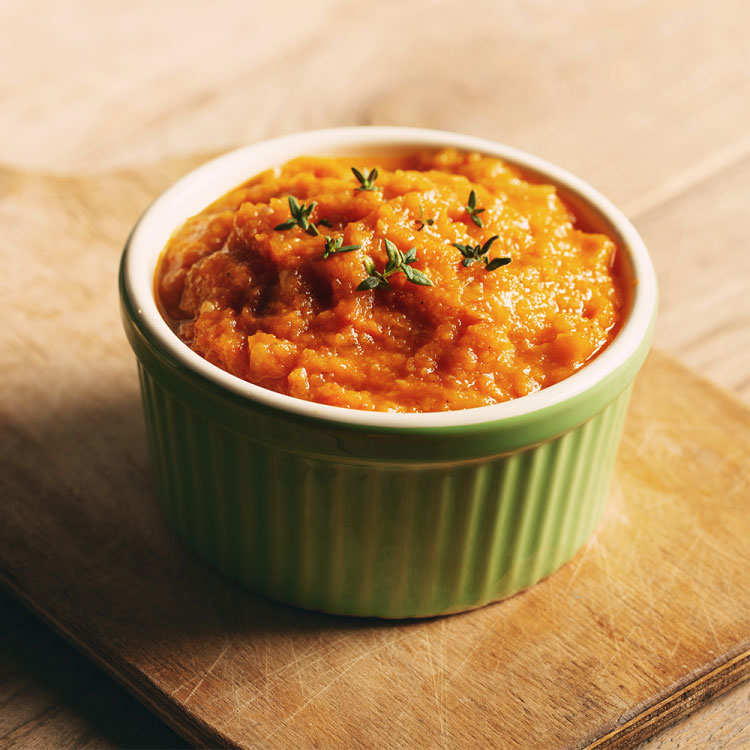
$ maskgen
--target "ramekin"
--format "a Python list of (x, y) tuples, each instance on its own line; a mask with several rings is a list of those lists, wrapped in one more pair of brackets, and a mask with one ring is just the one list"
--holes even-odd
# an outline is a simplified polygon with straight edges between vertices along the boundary
[[(513, 594), (557, 570), (588, 540), (602, 515), (632, 384), (649, 348), (656, 311), (657, 289), (653, 267), (642, 239), (624, 215), (586, 182), (539, 158), (501, 144), (453, 133), (412, 128), (358, 127), (300, 133), (241, 148), (204, 164), (169, 188), (145, 212), (127, 240), (119, 273), (124, 328), (137, 358), (150, 457), (159, 500), (169, 524), (203, 558), (231, 578), (272, 599), (330, 613), (391, 618), (430, 616), (473, 608)], [(299, 155), (355, 155), (435, 147), (454, 147), (504, 158), (535, 178), (554, 184), (592, 228), (606, 231), (618, 241), (634, 291), (624, 324), (608, 348), (574, 375), (537, 393), (497, 405), (450, 412), (411, 414), (375, 413), (307, 402), (252, 385), (214, 366), (183, 344), (160, 316), (152, 291), (156, 261), (173, 231), (215, 199), (256, 173)]]

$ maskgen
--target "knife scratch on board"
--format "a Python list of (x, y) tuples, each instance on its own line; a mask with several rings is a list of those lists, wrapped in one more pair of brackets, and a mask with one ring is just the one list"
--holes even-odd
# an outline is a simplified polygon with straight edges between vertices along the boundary
[(430, 674), (430, 681), (432, 685), (437, 714), (439, 723), (441, 741), (441, 745), (445, 747), (445, 721), (443, 703), (441, 699), (440, 682), (441, 667), (436, 662), (433, 652), (432, 642), (429, 630), (425, 630), (424, 635), (425, 648), (429, 664)]
[(190, 700), (201, 686), (205, 680), (213, 671), (230, 648), (231, 643), (226, 643), (215, 660), (202, 675), (195, 686), (187, 696), (183, 702), (186, 706)]
[(285, 718), (279, 721), (276, 727), (262, 738), (261, 744), (264, 744), (288, 726), (293, 719), (302, 712), (319, 697), (324, 694), (335, 684), (340, 680), (361, 661), (370, 656), (374, 656), (380, 651), (388, 647), (394, 643), (407, 639), (410, 635), (408, 631), (392, 639), (385, 640), (370, 647), (365, 649), (361, 654), (354, 658), (344, 667), (340, 670), (322, 687), (309, 697), (297, 708), (293, 711)]
[(300, 693), (303, 698), (306, 696), (306, 692), (301, 672), (301, 664), (294, 645), (294, 639), (293, 636), (290, 640), (290, 644), (292, 655), (292, 662), (290, 663), (294, 668), (294, 672), (300, 688)]

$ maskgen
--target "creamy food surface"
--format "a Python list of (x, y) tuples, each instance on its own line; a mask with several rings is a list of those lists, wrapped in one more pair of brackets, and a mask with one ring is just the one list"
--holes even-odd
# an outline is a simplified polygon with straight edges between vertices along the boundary
[(178, 228), (163, 252), (156, 274), (156, 292), (161, 311), (178, 336), (199, 355), (234, 375), (274, 391), (325, 404), (377, 411), (424, 412), (478, 407), (521, 397), (567, 378), (608, 345), (619, 328), (625, 305), (624, 281), (615, 262), (617, 249), (611, 237), (584, 232), (552, 186), (530, 183), (500, 159), (450, 149), (379, 159), (301, 157), (251, 178)]

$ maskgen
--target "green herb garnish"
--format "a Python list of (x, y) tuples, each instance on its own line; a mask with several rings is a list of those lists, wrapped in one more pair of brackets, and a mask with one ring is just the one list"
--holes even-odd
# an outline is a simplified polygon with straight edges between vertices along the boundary
[(351, 167), (352, 172), (359, 182), (360, 184), (359, 190), (366, 191), (371, 191), (375, 190), (374, 183), (378, 176), (378, 172), (377, 168), (367, 171), (369, 170), (360, 171), (355, 167)]
[(324, 236), (325, 246), (323, 258), (326, 259), (335, 254), (347, 253), (361, 248), (361, 246), (357, 244), (351, 245), (343, 245), (343, 237), (336, 237)]
[(511, 258), (507, 257), (499, 257), (489, 260), (488, 254), (492, 244), (498, 239), (497, 234), (487, 240), (484, 244), (471, 245), (458, 243), (451, 244), (460, 251), (463, 256), (462, 264), (467, 268), (476, 262), (484, 262), (486, 271), (492, 271), (511, 262)]
[(468, 202), (465, 208), (471, 219), (478, 227), (483, 228), (482, 218), (478, 215), (486, 210), (485, 208), (477, 208), (476, 204), (477, 198), (475, 191), (473, 189), (469, 195)]
[(417, 227), (417, 231), (422, 231), (426, 225), (434, 225), (434, 219), (430, 218), (424, 220), (424, 210), (422, 205), (420, 202), (420, 215), (418, 219), (417, 218), (416, 222), (422, 226)]
[(298, 226), (311, 236), (318, 236), (320, 233), (315, 225), (309, 218), (317, 205), (316, 200), (308, 205), (300, 204), (294, 196), (290, 195), (288, 198), (288, 202), (291, 215), (290, 219), (274, 227), (275, 231), (282, 231)]
[(330, 228), (334, 227), (332, 223), (326, 219), (319, 219), (317, 223), (319, 225)]
[(366, 291), (381, 287), (389, 287), (388, 278), (397, 272), (403, 272), (409, 282), (424, 286), (434, 286), (433, 282), (422, 272), (412, 266), (416, 259), (416, 247), (410, 248), (406, 253), (402, 253), (392, 241), (385, 239), (384, 241), (388, 262), (383, 272), (377, 271), (372, 257), (366, 256), (364, 261), (365, 269), (369, 275), (357, 286), (357, 291)]
[(492, 271), (508, 264), (512, 261), (510, 257), (497, 257), (486, 263), (485, 271)]

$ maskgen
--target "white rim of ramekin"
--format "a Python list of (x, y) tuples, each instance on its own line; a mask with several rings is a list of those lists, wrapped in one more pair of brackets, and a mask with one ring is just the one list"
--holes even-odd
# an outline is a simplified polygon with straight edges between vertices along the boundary
[[(576, 397), (607, 377), (636, 352), (648, 331), (655, 311), (657, 292), (655, 272), (643, 240), (628, 219), (609, 200), (583, 180), (545, 160), (512, 147), (476, 137), (438, 130), (380, 126), (336, 128), (293, 134), (234, 150), (210, 161), (183, 177), (167, 190), (146, 210), (130, 237), (124, 260), (124, 283), (140, 326), (181, 364), (231, 392), (268, 407), (312, 418), (376, 428), (439, 428), (467, 426), (530, 414)], [(619, 236), (619, 247), (628, 255), (635, 283), (631, 307), (625, 324), (602, 353), (568, 378), (535, 393), (494, 405), (443, 412), (401, 413), (367, 411), (321, 404), (281, 394), (243, 380), (206, 361), (177, 337), (159, 313), (154, 296), (155, 265), (171, 234), (189, 218), (232, 189), (258, 173), (301, 155), (357, 155), (357, 149), (411, 148), (453, 147), (497, 157), (539, 174), (582, 199), (611, 224)]]

